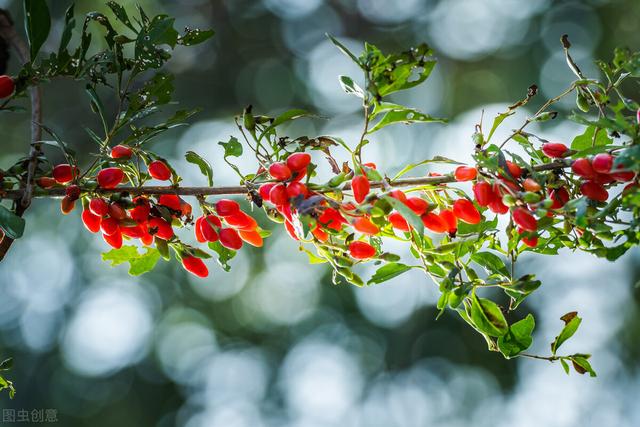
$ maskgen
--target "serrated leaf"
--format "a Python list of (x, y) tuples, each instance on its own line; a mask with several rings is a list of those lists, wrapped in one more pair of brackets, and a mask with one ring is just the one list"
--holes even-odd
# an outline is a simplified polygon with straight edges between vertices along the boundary
[(507, 334), (498, 338), (498, 347), (502, 354), (507, 358), (514, 357), (531, 346), (532, 341), (532, 337), (531, 335), (535, 326), (535, 321), (533, 316), (530, 314), (523, 319), (511, 325)]
[(31, 62), (35, 59), (42, 46), (48, 37), (51, 25), (50, 15), (46, 0), (24, 0), (24, 12), (25, 26), (30, 49)]
[(188, 151), (185, 155), (185, 159), (190, 163), (194, 164), (198, 166), (202, 174), (206, 176), (209, 186), (213, 186), (213, 170), (211, 164), (206, 160), (196, 153), (192, 151)]
[(493, 274), (497, 274), (501, 275), (505, 277), (510, 277), (509, 272), (504, 262), (501, 258), (494, 254), (489, 252), (476, 252), (471, 257), (471, 261), (475, 262), (484, 268), (488, 273)]
[(25, 227), (25, 221), (24, 219), (2, 205), (0, 205), (0, 229), (10, 238), (15, 240), (19, 238), (23, 235)]
[(558, 336), (554, 340), (551, 345), (551, 352), (555, 355), (559, 347), (570, 338), (573, 336), (579, 327), (582, 319), (576, 315), (567, 322), (562, 330)]
[(486, 299), (477, 297), (473, 292), (471, 296), (472, 301), (471, 310), (471, 319), (479, 331), (489, 336), (496, 337), (505, 335), (509, 330), (507, 322), (499, 307), (493, 301)]
[(411, 269), (413, 267), (400, 263), (393, 262), (382, 266), (377, 270), (367, 283), (369, 285), (382, 283), (402, 274)]

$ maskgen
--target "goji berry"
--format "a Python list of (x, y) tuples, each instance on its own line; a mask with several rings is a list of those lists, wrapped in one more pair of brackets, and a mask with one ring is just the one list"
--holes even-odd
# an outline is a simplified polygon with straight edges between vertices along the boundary
[(259, 232), (255, 230), (247, 231), (243, 230), (239, 230), (239, 235), (242, 240), (247, 243), (255, 247), (263, 247), (263, 239)]
[(166, 207), (173, 211), (177, 212), (181, 212), (181, 202), (180, 198), (176, 195), (172, 194), (164, 194), (159, 196), (158, 200), (158, 204)]
[(111, 153), (111, 157), (115, 159), (126, 159), (131, 157), (133, 153), (132, 149), (130, 147), (123, 145), (117, 145), (112, 148)]
[(104, 199), (100, 198), (95, 198), (90, 200), (89, 204), (89, 208), (93, 214), (97, 215), (101, 217), (106, 216), (109, 212), (109, 205)]
[(203, 278), (207, 277), (209, 274), (208, 268), (207, 268), (202, 259), (192, 256), (182, 256), (182, 264), (186, 271), (198, 277)]
[(230, 226), (234, 228), (241, 229), (247, 231), (255, 230), (257, 227), (257, 223), (254, 218), (244, 212), (240, 211), (235, 214), (224, 217), (225, 222)]
[(202, 223), (205, 219), (205, 216), (200, 216), (202, 217), (198, 217), (195, 221), (194, 228), (194, 232), (196, 239), (199, 243), (203, 243), (207, 241), (202, 232)]
[(512, 211), (512, 216), (515, 223), (524, 230), (533, 232), (537, 230), (537, 220), (527, 209), (522, 207), (518, 207)]
[(455, 233), (457, 230), (457, 218), (453, 212), (453, 211), (448, 209), (440, 210), (439, 216), (444, 222), (446, 224), (448, 233)]
[(343, 225), (347, 222), (340, 212), (333, 208), (326, 208), (323, 212), (318, 218), (318, 222), (322, 225), (328, 228), (340, 231)]
[(65, 190), (65, 195), (70, 199), (75, 201), (79, 198), (81, 194), (81, 190), (79, 186), (75, 185), (69, 185)]
[(406, 194), (401, 190), (391, 190), (393, 191), (389, 192), (389, 196), (398, 200), (405, 204), (406, 204), (407, 200), (408, 200)]
[(117, 203), (116, 202), (112, 202), (109, 206), (109, 216), (119, 221), (124, 219), (127, 218), (127, 214), (125, 209)]
[(287, 157), (286, 166), (292, 171), (299, 171), (307, 168), (311, 161), (311, 156), (307, 153), (294, 153)]
[(376, 250), (373, 246), (368, 243), (361, 241), (352, 241), (349, 246), (349, 252), (352, 258), (363, 260), (371, 258), (376, 255)]
[(608, 193), (606, 189), (601, 184), (591, 181), (586, 181), (581, 185), (580, 190), (582, 194), (590, 199), (602, 202), (605, 202), (608, 198)]
[(424, 226), (428, 229), (436, 233), (441, 233), (446, 232), (448, 227), (444, 220), (436, 214), (432, 212), (429, 212), (422, 215), (421, 218)]
[(40, 177), (36, 179), (36, 183), (41, 187), (47, 189), (53, 187), (57, 182), (54, 178), (48, 177)]
[(133, 201), (135, 207), (129, 210), (129, 214), (132, 219), (140, 223), (148, 220), (151, 208), (147, 199), (143, 197), (136, 197)]
[(150, 176), (155, 179), (163, 181), (171, 178), (172, 174), (170, 169), (165, 162), (160, 160), (156, 160), (151, 162), (148, 166), (148, 171)]
[(472, 187), (475, 198), (477, 202), (480, 206), (488, 206), (495, 198), (494, 191), (491, 184), (485, 181), (477, 182), (477, 183)]
[(388, 217), (388, 219), (392, 226), (394, 228), (404, 232), (408, 232), (410, 229), (408, 224), (406, 220), (401, 214), (397, 212), (392, 212)]
[(243, 243), (238, 233), (235, 229), (229, 228), (220, 228), (219, 233), (220, 243), (225, 247), (232, 250), (238, 250), (242, 247)]
[(288, 198), (286, 190), (286, 186), (281, 183), (272, 187), (272, 188), (269, 194), (269, 198), (271, 202), (276, 205), (283, 205), (288, 203)]
[(552, 158), (561, 158), (567, 155), (570, 149), (565, 145), (561, 143), (544, 143), (542, 146), (542, 150), (545, 155)]
[(275, 179), (279, 181), (284, 181), (290, 179), (292, 175), (292, 171), (285, 163), (281, 162), (277, 162), (269, 165), (269, 174)]
[(299, 196), (306, 197), (308, 193), (307, 186), (299, 182), (292, 182), (286, 186), (286, 192), (289, 199), (298, 197)]
[(453, 207), (453, 212), (456, 217), (460, 220), (467, 223), (472, 224), (476, 224), (480, 222), (482, 218), (480, 214), (472, 202), (466, 199), (459, 199), (454, 202)]
[(103, 237), (104, 241), (115, 249), (119, 249), (122, 247), (123, 241), (122, 235), (119, 229), (117, 231), (110, 235), (104, 234), (103, 232)]
[(415, 214), (419, 216), (423, 214), (428, 210), (429, 206), (428, 202), (420, 197), (408, 197), (405, 203)]
[(117, 220), (113, 218), (109, 217), (110, 218), (106, 218), (102, 219), (101, 224), (101, 229), (104, 235), (111, 235), (119, 231), (119, 224)]
[(565, 187), (558, 187), (560, 188), (550, 190), (549, 195), (553, 202), (551, 206), (552, 209), (559, 209), (563, 207), (570, 199), (570, 195)]
[(214, 242), (218, 240), (219, 236), (215, 228), (220, 228), (222, 224), (217, 216), (210, 214), (205, 217), (201, 217), (201, 221), (195, 225), (200, 227), (200, 233), (206, 242)]
[(508, 206), (505, 205), (500, 197), (496, 197), (488, 206), (490, 210), (494, 213), (499, 214), (504, 214), (508, 212), (509, 210)]
[(272, 188), (277, 184), (274, 183), (265, 183), (261, 185), (259, 189), (259, 193), (262, 199), (265, 201), (269, 202), (270, 200), (270, 192)]
[(166, 221), (163, 218), (155, 217), (149, 220), (148, 224), (150, 233), (164, 240), (169, 240), (174, 236), (174, 232), (171, 224)]
[(6, 98), (12, 95), (15, 89), (15, 84), (13, 79), (9, 76), (5, 75), (0, 75), (0, 98)]
[(614, 160), (613, 156), (607, 153), (599, 153), (593, 157), (592, 162), (592, 166), (595, 171), (599, 173), (606, 174), (610, 172), (613, 165)]
[(455, 169), (454, 175), (456, 180), (457, 181), (461, 182), (465, 181), (469, 181), (475, 179), (477, 175), (477, 169), (474, 167), (464, 166), (460, 166)]
[(571, 167), (573, 172), (577, 175), (583, 178), (591, 178), (595, 176), (595, 172), (589, 159), (585, 158), (577, 158), (573, 163)]
[(226, 216), (235, 214), (240, 212), (240, 206), (236, 201), (228, 199), (219, 199), (215, 204), (216, 213), (220, 216)]
[(89, 209), (84, 209), (81, 215), (82, 220), (85, 227), (92, 233), (97, 233), (101, 228), (101, 217), (92, 213)]
[(351, 188), (353, 192), (354, 198), (357, 203), (362, 203), (366, 197), (369, 193), (370, 189), (370, 185), (369, 181), (366, 176), (359, 175), (354, 177), (351, 181)]
[(506, 160), (507, 169), (512, 176), (513, 177), (517, 179), (521, 177), (522, 173), (522, 168), (518, 165), (512, 161)]
[(75, 204), (76, 200), (69, 198), (69, 196), (65, 196), (61, 201), (60, 209), (63, 214), (66, 215), (73, 211)]
[(380, 232), (379, 228), (366, 217), (363, 216), (356, 219), (353, 225), (354, 229), (364, 234), (370, 235), (374, 235)]
[(532, 192), (539, 192), (542, 188), (538, 182), (531, 178), (526, 178), (523, 183), (523, 187), (525, 191)]
[(62, 184), (72, 181), (75, 177), (79, 176), (79, 171), (77, 167), (73, 167), (68, 164), (59, 164), (54, 167), (52, 171), (52, 175), (56, 182)]
[(124, 177), (124, 172), (119, 168), (115, 167), (111, 167), (100, 170), (97, 175), (97, 181), (99, 186), (106, 189), (112, 189), (118, 186), (122, 181)]

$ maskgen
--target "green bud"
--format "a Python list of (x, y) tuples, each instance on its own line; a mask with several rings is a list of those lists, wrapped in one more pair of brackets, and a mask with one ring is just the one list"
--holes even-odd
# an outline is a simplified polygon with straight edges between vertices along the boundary
[(382, 254), (377, 258), (389, 262), (396, 262), (400, 260), (401, 258), (399, 255), (386, 252)]
[(536, 214), (540, 217), (543, 217), (547, 215), (548, 211), (545, 209), (544, 209), (541, 208), (536, 210)]
[(541, 203), (541, 207), (545, 209), (550, 209), (553, 204), (554, 203), (552, 199), (546, 199)]
[(558, 113), (554, 111), (549, 111), (551, 112), (544, 112), (539, 114), (533, 118), (533, 121), (542, 122), (543, 122), (554, 119), (558, 114)]
[(328, 185), (331, 187), (336, 187), (343, 183), (344, 182), (346, 178), (346, 174), (343, 172), (340, 173), (329, 180)]
[(541, 195), (531, 192), (525, 192), (522, 197), (523, 201), (527, 203), (536, 203), (540, 201), (541, 199)]
[(334, 259), (337, 265), (341, 267), (350, 267), (353, 265), (353, 261), (350, 258), (342, 256), (335, 256)]
[(576, 104), (579, 109), (585, 113), (589, 111), (590, 107), (589, 103), (586, 97), (582, 92), (582, 91), (578, 90), (577, 92), (576, 99)]
[(503, 204), (510, 207), (515, 206), (516, 204), (517, 199), (511, 195), (509, 194), (505, 194), (502, 199)]

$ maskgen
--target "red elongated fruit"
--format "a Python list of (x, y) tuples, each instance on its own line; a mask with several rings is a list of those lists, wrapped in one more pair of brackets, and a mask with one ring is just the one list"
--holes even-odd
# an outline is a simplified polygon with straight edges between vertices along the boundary
[(473, 187), (473, 192), (476, 200), (479, 205), (485, 207), (489, 205), (495, 198), (495, 197), (492, 185), (489, 182), (483, 181), (476, 183)]
[(119, 231), (119, 224), (117, 220), (113, 218), (109, 217), (110, 218), (104, 218), (101, 222), (101, 229), (104, 235), (112, 235), (117, 232)]
[(127, 218), (127, 214), (125, 209), (117, 203), (116, 202), (112, 202), (109, 206), (109, 216), (119, 221), (124, 219)]
[(176, 195), (170, 194), (159, 195), (158, 204), (166, 207), (172, 210), (172, 211), (181, 212), (181, 202), (180, 198)]
[(159, 160), (155, 160), (148, 165), (148, 169), (149, 175), (155, 179), (163, 181), (171, 178), (172, 174), (170, 169), (165, 162)]
[(65, 195), (70, 199), (75, 201), (76, 200), (80, 197), (81, 191), (79, 186), (75, 185), (69, 185), (65, 190)]
[(109, 205), (104, 199), (100, 198), (95, 198), (90, 200), (89, 204), (89, 208), (92, 213), (101, 217), (106, 216), (109, 212)]
[(151, 246), (154, 241), (154, 237), (148, 232), (146, 224), (143, 228), (145, 232), (144, 233), (140, 240), (145, 246)]
[(277, 162), (269, 165), (269, 174), (275, 179), (279, 181), (284, 181), (290, 179), (292, 175), (292, 171), (285, 163), (281, 162)]
[(103, 234), (103, 237), (104, 241), (115, 249), (119, 249), (122, 247), (123, 241), (122, 235), (119, 229), (111, 235)]
[(512, 161), (506, 160), (506, 164), (510, 174), (515, 178), (517, 179), (521, 177), (522, 173), (522, 168), (518, 165)]
[(269, 198), (271, 202), (276, 205), (283, 205), (288, 203), (288, 198), (286, 190), (286, 186), (281, 183), (272, 187), (272, 188), (269, 194)]
[(476, 224), (480, 222), (482, 218), (480, 214), (472, 202), (466, 199), (459, 199), (454, 202), (453, 207), (453, 212), (456, 217), (460, 220), (467, 223), (472, 224)]
[(359, 232), (365, 234), (370, 235), (374, 235), (380, 232), (379, 228), (366, 217), (363, 216), (356, 219), (353, 225), (354, 229)]
[(299, 240), (299, 236), (298, 238), (294, 225), (288, 220), (285, 220), (285, 229), (291, 238), (297, 241)]
[(36, 179), (37, 186), (38, 185), (42, 188), (48, 189), (56, 185), (57, 181), (53, 178), (49, 177), (40, 177)]
[(577, 175), (583, 178), (590, 178), (594, 177), (596, 173), (592, 165), (590, 160), (586, 158), (577, 158), (573, 163), (571, 167), (573, 172)]
[(489, 209), (494, 213), (499, 214), (506, 214), (509, 210), (508, 206), (507, 206), (503, 203), (501, 198), (497, 197), (488, 205)]
[(419, 216), (425, 213), (429, 209), (429, 205), (427, 201), (419, 197), (408, 197), (405, 203), (415, 214)]
[(317, 226), (311, 231), (315, 238), (320, 241), (322, 242), (326, 242), (327, 241), (329, 237), (328, 233), (323, 230), (318, 226)]
[(225, 222), (230, 226), (234, 228), (249, 231), (257, 229), (257, 223), (254, 218), (244, 212), (240, 211), (235, 214), (224, 217)]
[(422, 215), (421, 219), (425, 227), (433, 232), (438, 233), (443, 233), (447, 231), (447, 225), (441, 217), (436, 214), (432, 212), (429, 212)]
[(455, 233), (457, 230), (457, 218), (452, 210), (446, 209), (440, 211), (439, 216), (443, 221), (446, 225), (447, 229), (446, 231), (450, 233)]
[(620, 172), (613, 172), (609, 175), (617, 181), (622, 182), (627, 182), (633, 180), (635, 176), (635, 173), (630, 171), (624, 171)]
[(512, 211), (512, 216), (515, 223), (524, 230), (529, 231), (535, 232), (537, 229), (537, 220), (527, 209), (522, 207), (518, 207)]
[(133, 153), (132, 149), (130, 147), (123, 145), (117, 145), (112, 148), (111, 153), (110, 153), (112, 158), (117, 159), (127, 159), (131, 157)]
[(111, 167), (100, 170), (97, 176), (97, 181), (99, 186), (106, 189), (112, 189), (118, 186), (122, 181), (124, 177), (124, 172), (119, 168), (115, 167)]
[(565, 187), (558, 187), (560, 188), (550, 190), (549, 195), (553, 202), (551, 206), (552, 209), (559, 209), (563, 207), (570, 199), (570, 195)]
[(292, 176), (291, 181), (294, 182), (298, 182), (302, 180), (306, 175), (307, 173), (307, 169), (303, 169), (296, 171), (292, 171)]
[(454, 175), (456, 180), (457, 181), (461, 182), (465, 181), (469, 181), (475, 179), (477, 175), (477, 169), (474, 167), (464, 166), (460, 166), (455, 169)]
[(69, 198), (69, 196), (65, 196), (61, 201), (60, 209), (63, 214), (66, 215), (73, 211), (75, 204), (76, 200)]
[(287, 158), (286, 162), (286, 166), (292, 171), (299, 171), (307, 168), (311, 161), (311, 156), (307, 153), (293, 153)]
[(274, 183), (266, 183), (261, 185), (259, 189), (259, 193), (261, 197), (264, 201), (270, 201), (270, 192), (272, 188), (277, 184)]
[(90, 210), (86, 209), (82, 212), (81, 216), (84, 226), (92, 233), (97, 233), (101, 228), (101, 217), (92, 213)]
[(203, 243), (207, 241), (202, 232), (202, 223), (205, 219), (205, 217), (201, 216), (196, 219), (194, 226), (194, 232), (196, 239), (199, 243)]
[(59, 164), (54, 167), (52, 171), (52, 175), (54, 179), (55, 179), (57, 183), (62, 184), (72, 181), (75, 177), (79, 176), (79, 171), (77, 167), (73, 167), (68, 164)]
[(216, 213), (220, 216), (226, 216), (236, 214), (240, 211), (240, 206), (236, 201), (228, 199), (219, 199), (215, 204)]
[(338, 231), (342, 229), (343, 224), (346, 224), (347, 222), (340, 212), (333, 208), (326, 208), (323, 212), (318, 218), (318, 222), (322, 225), (328, 228)]
[(174, 232), (171, 224), (166, 221), (163, 218), (155, 217), (149, 220), (148, 224), (151, 234), (160, 238), (164, 240), (169, 240), (174, 236)]
[[(214, 242), (218, 240), (219, 236), (215, 228), (220, 228), (222, 224), (217, 216), (211, 214), (200, 219), (202, 219), (199, 224), (200, 226), (200, 233), (205, 241)], [(198, 224), (196, 222), (196, 227)]]
[(397, 212), (392, 212), (388, 217), (388, 219), (391, 224), (393, 228), (399, 230), (403, 232), (407, 232), (411, 229), (410, 228), (406, 220), (401, 214)]
[(581, 184), (580, 190), (582, 194), (590, 199), (602, 202), (605, 202), (608, 198), (608, 193), (606, 189), (600, 184), (592, 181), (588, 181)]
[(286, 191), (288, 199), (299, 197), (298, 196), (306, 197), (308, 193), (307, 186), (299, 182), (292, 182), (286, 186)]
[(192, 206), (181, 198), (179, 198), (180, 202), (180, 209), (182, 216), (186, 217), (191, 215), (192, 211)]
[(539, 192), (542, 188), (538, 182), (531, 178), (526, 178), (523, 183), (523, 187), (525, 191), (532, 192)]
[(207, 277), (209, 274), (208, 268), (207, 268), (202, 259), (192, 256), (182, 256), (182, 264), (185, 270), (194, 275), (198, 277), (203, 278)]
[(368, 243), (361, 241), (352, 241), (349, 246), (349, 252), (352, 258), (363, 260), (366, 259), (370, 259), (376, 255), (376, 250), (373, 246)]
[(120, 226), (120, 231), (122, 235), (135, 239), (139, 239), (143, 237), (147, 232), (144, 227), (138, 224), (139, 225), (131, 226)]
[(407, 204), (406, 203), (408, 199), (405, 193), (401, 190), (391, 190), (393, 191), (389, 192), (389, 196), (398, 200), (405, 204)]
[(259, 232), (255, 230), (247, 231), (241, 230), (238, 232), (241, 239), (245, 242), (255, 247), (263, 247), (263, 239)]
[(561, 143), (544, 143), (542, 146), (542, 150), (545, 155), (552, 158), (561, 158), (567, 155), (570, 149), (565, 145)]
[(354, 198), (357, 203), (362, 203), (368, 194), (370, 190), (370, 185), (369, 180), (364, 175), (359, 175), (354, 177), (351, 181), (351, 188), (353, 192)]
[(615, 178), (610, 174), (605, 174), (596, 172), (595, 176), (590, 179), (600, 184), (607, 184), (611, 183), (615, 181)]
[(132, 219), (140, 223), (145, 222), (148, 220), (151, 208), (147, 199), (142, 197), (137, 197), (132, 201), (135, 205), (134, 208), (130, 209), (129, 214)]
[(235, 229), (229, 228), (220, 228), (219, 233), (220, 243), (225, 247), (232, 250), (238, 250), (242, 247), (243, 243), (238, 233)]
[(530, 247), (536, 247), (538, 243), (538, 238), (537, 234), (533, 233), (527, 233), (526, 230), (525, 230), (520, 227), (518, 227), (518, 233), (522, 234), (525, 233), (529, 234), (529, 236), (521, 236), (521, 241), (526, 245)]
[(15, 86), (14, 82), (12, 78), (6, 75), (1, 75), (0, 78), (0, 98), (6, 98), (12, 95), (14, 91), (15, 87)]
[(356, 206), (352, 203), (350, 202), (343, 202), (341, 206), (342, 209), (348, 211), (352, 211), (356, 210)]
[(607, 153), (599, 153), (593, 157), (592, 162), (592, 166), (595, 171), (599, 173), (606, 174), (610, 172), (613, 165), (614, 160), (613, 156)]

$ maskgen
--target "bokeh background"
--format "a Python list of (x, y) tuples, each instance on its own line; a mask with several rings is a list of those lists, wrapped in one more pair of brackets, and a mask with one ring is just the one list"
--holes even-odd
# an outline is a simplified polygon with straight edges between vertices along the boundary
[[(631, 252), (614, 264), (583, 254), (566, 252), (557, 257), (525, 256), (518, 269), (536, 272), (544, 284), (524, 307), (538, 315), (533, 352), (544, 354), (561, 325), (560, 315), (575, 309), (584, 317), (582, 328), (564, 350), (590, 352), (598, 377), (566, 376), (559, 365), (527, 360), (506, 361), (487, 350), (482, 339), (450, 312), (435, 321), (436, 286), (425, 277), (409, 273), (381, 285), (360, 289), (332, 285), (326, 267), (308, 264), (306, 256), (278, 229), (262, 250), (242, 249), (228, 274), (211, 264), (212, 276), (205, 281), (190, 277), (175, 263), (160, 263), (155, 271), (139, 278), (129, 277), (125, 266), (110, 268), (99, 259), (108, 245), (82, 228), (78, 213), (62, 217), (55, 202), (39, 199), (27, 213), (28, 230), (0, 266), (0, 356), (14, 356), (16, 366), (8, 375), (19, 388), (15, 401), (0, 395), (0, 408), (57, 409), (60, 426), (312, 427), (327, 426), (395, 427), (442, 426), (640, 426), (640, 363), (640, 292), (634, 285), (640, 277), (639, 251)], [(250, 103), (257, 112), (273, 114), (295, 106), (318, 112), (324, 119), (301, 121), (287, 130), (294, 135), (336, 134), (353, 143), (361, 128), (359, 100), (342, 93), (336, 75), (358, 76), (355, 66), (328, 42), (324, 33), (334, 34), (357, 53), (366, 39), (385, 50), (401, 49), (425, 40), (435, 48), (440, 61), (427, 84), (394, 98), (431, 114), (451, 118), (451, 123), (392, 127), (379, 134), (364, 153), (390, 174), (408, 163), (438, 154), (469, 160), (473, 127), (484, 109), (485, 121), (526, 93), (527, 86), (537, 83), (543, 96), (554, 96), (571, 81), (558, 39), (564, 32), (571, 36), (574, 57), (588, 75), (595, 75), (594, 58), (609, 59), (614, 46), (640, 47), (640, 2), (633, 0), (534, 1), (528, 0), (203, 0), (141, 1), (149, 13), (167, 13), (177, 18), (178, 27), (214, 27), (215, 39), (196, 48), (178, 49), (168, 67), (176, 74), (176, 99), (185, 107), (204, 107), (191, 126), (173, 130), (153, 144), (154, 149), (171, 159), (188, 184), (203, 184), (198, 169), (182, 160), (185, 150), (195, 150), (213, 162), (217, 184), (235, 184), (237, 179), (224, 166), (218, 142), (236, 133), (231, 118)], [(45, 87), (45, 121), (86, 158), (94, 148), (80, 125), (97, 126), (81, 87), (67, 80)], [(1, 116), (0, 164), (9, 165), (26, 152), (28, 117), (24, 114)], [(562, 122), (537, 129), (544, 136), (566, 142), (580, 129)], [(49, 2), (56, 21), (47, 47), (53, 49), (61, 30), (61, 19), (68, 1)], [(77, 1), (76, 13), (108, 10), (101, 1)], [(21, 22), (21, 1), (0, 1)], [(524, 116), (520, 113), (504, 129), (518, 126)], [(560, 108), (569, 112), (571, 99)]]

